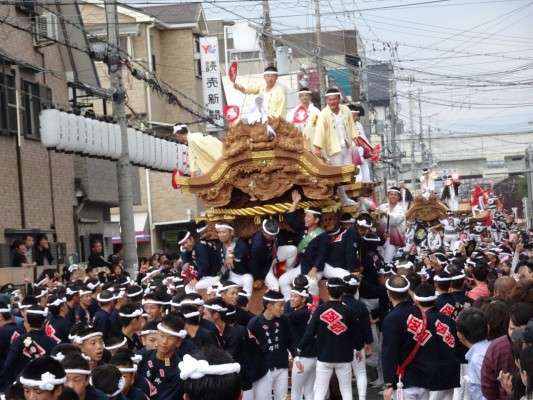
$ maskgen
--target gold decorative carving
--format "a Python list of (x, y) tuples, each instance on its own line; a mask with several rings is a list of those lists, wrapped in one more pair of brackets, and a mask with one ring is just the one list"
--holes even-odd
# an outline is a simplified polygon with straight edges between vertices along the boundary
[(301, 157), (300, 155), (300, 161), (305, 167), (308, 171), (312, 173), (317, 174), (319, 173), (319, 169), (312, 164), (303, 154)]
[(250, 157), (254, 160), (268, 158), (274, 158), (275, 156), (274, 150), (267, 150), (265, 151), (252, 151), (252, 157)]
[(224, 172), (225, 174), (228, 165), (227, 162), (223, 162), (217, 170), (212, 174), (211, 175), (211, 180), (212, 182), (216, 182), (220, 177)]

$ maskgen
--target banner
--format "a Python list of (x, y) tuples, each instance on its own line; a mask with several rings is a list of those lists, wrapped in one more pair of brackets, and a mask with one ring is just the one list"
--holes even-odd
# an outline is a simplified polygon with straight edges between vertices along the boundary
[[(203, 94), (203, 98), (204, 106), (207, 110), (208, 115), (219, 125), (224, 126), (222, 95), (222, 84), (220, 71), (220, 67), (218, 43), (218, 39), (215, 35), (210, 37), (200, 37), (200, 49), (202, 74)], [(207, 131), (217, 131), (222, 129), (212, 124), (207, 124)]]

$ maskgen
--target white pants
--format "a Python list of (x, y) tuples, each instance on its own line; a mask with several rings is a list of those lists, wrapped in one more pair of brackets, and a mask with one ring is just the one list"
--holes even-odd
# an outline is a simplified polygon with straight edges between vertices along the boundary
[(468, 372), (468, 363), (464, 364), (460, 364), (460, 384), (461, 386), (454, 389), (453, 400), (470, 400), (471, 398), (470, 392), (468, 389), (468, 384), (465, 378)]
[(202, 278), (196, 283), (195, 288), (191, 288), (188, 284), (185, 289), (187, 293), (193, 292), (197, 292), (197, 291), (202, 289), (206, 289), (210, 286), (215, 285), (219, 280), (219, 278), (215, 276), (215, 277), (210, 276), (206, 276)]
[(458, 240), (458, 238), (457, 234), (447, 235), (445, 234), (443, 237), (443, 246), (445, 247), (449, 247), (450, 249), (454, 249), (453, 248), (454, 243)]
[(291, 400), (302, 400), (304, 395), (306, 400), (313, 400), (313, 388), (316, 376), (316, 368), (317, 358), (311, 358), (301, 357), (300, 360), (304, 368), (304, 372), (299, 374), (297, 367), (293, 364), (291, 379), (292, 383), (291, 392)]
[[(280, 291), (284, 296), (285, 300), (290, 300), (291, 290), (291, 286), (293, 279), (297, 276), (301, 274), (301, 268), (302, 267), (298, 266), (283, 274), (279, 279)], [(309, 280), (309, 293), (312, 295), (318, 295), (319, 293), (318, 283), (323, 276), (323, 272), (317, 272), (317, 280), (308, 278)]]
[(390, 263), (393, 259), (397, 251), (397, 247), (396, 246), (391, 244), (390, 242), (390, 238), (387, 238), (386, 242), (383, 244), (382, 249), (382, 255), (385, 263)]
[[(331, 166), (340, 166), (353, 164), (352, 159), (351, 152), (350, 148), (342, 147), (341, 151), (329, 156)], [(338, 197), (343, 200), (347, 198), (347, 195), (345, 194), (345, 190), (344, 186), (338, 186), (337, 193)]]
[(343, 279), (345, 276), (350, 275), (350, 272), (342, 268), (334, 267), (326, 263), (325, 264), (325, 265), (323, 273), (323, 277), (330, 278), (335, 277)]
[[(430, 393), (428, 389), (426, 389), (415, 387), (409, 387), (411, 388), (407, 388), (403, 389), (403, 400), (429, 400), (429, 393)], [(397, 400), (397, 392), (396, 389), (393, 393), (393, 400)]]
[(273, 391), (274, 395), (273, 400), (285, 400), (288, 393), (288, 369), (280, 369), (276, 368), (270, 371), (271, 378), (268, 392), (269, 394)]
[(352, 367), (351, 363), (328, 363), (317, 361), (316, 370), (316, 378), (314, 386), (314, 400), (324, 400), (328, 391), (330, 379), (334, 370), (339, 381), (339, 387), (343, 400), (353, 400), (352, 395), (351, 379), (352, 375)]
[(458, 210), (459, 200), (457, 196), (452, 199), (451, 198), (447, 200), (448, 205), (451, 211), (457, 211)]
[(297, 246), (288, 245), (286, 246), (280, 246), (277, 251), (277, 260), (273, 261), (273, 263), (265, 279), (265, 284), (269, 290), (279, 291), (279, 282), (277, 278), (274, 273), (274, 267), (276, 262), (286, 262), (286, 271), (285, 273), (294, 267), (297, 256)]
[(370, 182), (370, 173), (369, 164), (368, 160), (362, 158), (362, 156), (361, 155), (362, 162), (360, 166), (359, 164), (359, 173), (356, 178), (357, 183), (358, 182)]
[(365, 356), (364, 351), (362, 351), (362, 360), (358, 362), (355, 357), (351, 364), (353, 372), (356, 378), (357, 387), (359, 400), (365, 400), (367, 392), (367, 378)]
[(234, 273), (235, 272), (231, 271), (229, 273), (229, 280), (235, 283), (244, 289), (248, 294), (252, 294), (253, 292), (253, 278), (251, 274), (242, 274), (242, 275)]
[(258, 380), (253, 383), (253, 387), (251, 390), (244, 392), (243, 400), (271, 400), (271, 393), (270, 388), (271, 376), (269, 370), (262, 378)]
[(447, 389), (449, 390), (434, 391), (430, 391), (429, 398), (429, 400), (452, 400), (454, 396), (454, 389)]

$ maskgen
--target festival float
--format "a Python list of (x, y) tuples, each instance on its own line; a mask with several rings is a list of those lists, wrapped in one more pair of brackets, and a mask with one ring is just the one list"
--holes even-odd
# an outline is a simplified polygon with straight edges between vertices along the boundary
[(327, 231), (336, 225), (340, 213), (348, 212), (354, 215), (358, 212), (358, 205), (343, 206), (341, 201), (336, 198), (337, 186), (344, 185), (348, 197), (371, 196), (376, 185), (374, 182), (356, 182), (355, 177), (359, 171), (356, 165), (332, 166), (312, 154), (309, 139), (304, 135), (291, 123), (282, 118), (268, 117), (268, 120), (259, 120), (251, 125), (239, 120), (232, 125), (223, 140), (223, 155), (204, 175), (187, 177), (180, 174), (173, 174), (173, 187), (200, 197), (207, 208), (204, 218), (210, 227), (210, 236), (215, 236), (214, 223), (221, 221), (227, 221), (233, 224), (238, 235), (242, 237), (250, 237), (259, 229), (263, 218), (277, 218), (282, 228), (289, 228), (284, 221), (284, 215), (291, 207), (291, 191), (296, 188), (302, 193), (302, 199), (298, 207), (302, 209), (312, 206), (323, 208), (323, 226)]

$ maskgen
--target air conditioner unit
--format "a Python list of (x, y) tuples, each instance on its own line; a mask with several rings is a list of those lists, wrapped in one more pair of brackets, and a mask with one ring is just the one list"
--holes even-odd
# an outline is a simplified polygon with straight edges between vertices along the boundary
[(35, 18), (35, 44), (40, 45), (51, 44), (58, 40), (58, 17), (51, 13), (43, 13), (43, 14)]

